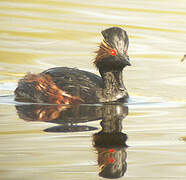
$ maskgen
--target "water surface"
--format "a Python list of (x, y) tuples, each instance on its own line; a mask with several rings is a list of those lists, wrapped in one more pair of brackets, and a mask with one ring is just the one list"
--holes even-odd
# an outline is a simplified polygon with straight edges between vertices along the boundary
[[(1, 1), (0, 3), (0, 120), (0, 142), (0, 179), (6, 180), (17, 179), (100, 179), (112, 172), (124, 179), (134, 180), (139, 179), (163, 180), (176, 179), (186, 179), (186, 157), (186, 88), (185, 84), (186, 62), (180, 63), (179, 61), (186, 52), (186, 0), (174, 1), (170, 0), (158, 1), (160, 0), (140, 1), (135, 0), (127, 1), (82, 1), (44, 0), (30, 1), (21, 0)], [(111, 26), (118, 26), (124, 28), (128, 33), (130, 40), (129, 53), (132, 65), (124, 70), (124, 79), (131, 98), (128, 104), (110, 105), (109, 107), (101, 105), (83, 105), (79, 107), (73, 107), (21, 104), (14, 101), (13, 92), (17, 85), (17, 81), (28, 72), (40, 72), (48, 68), (59, 66), (75, 67), (97, 73), (92, 63), (95, 56), (93, 52), (97, 49), (98, 44), (101, 40), (100, 31)], [(117, 141), (106, 141), (113, 138)], [(108, 168), (106, 173), (103, 172), (104, 168)], [(112, 131), (118, 132), (112, 135)]]

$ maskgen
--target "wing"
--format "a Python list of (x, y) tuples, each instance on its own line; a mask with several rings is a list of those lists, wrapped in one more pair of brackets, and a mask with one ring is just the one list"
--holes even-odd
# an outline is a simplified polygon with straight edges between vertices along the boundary
[(48, 74), (59, 88), (72, 95), (73, 96), (78, 96), (82, 99), (83, 99), (85, 103), (94, 103), (99, 102), (96, 92), (98, 89), (103, 88), (103, 82), (101, 77), (93, 73), (86, 71), (81, 70), (74, 68), (62, 67), (59, 67), (55, 68), (51, 68), (41, 73), (44, 74)]

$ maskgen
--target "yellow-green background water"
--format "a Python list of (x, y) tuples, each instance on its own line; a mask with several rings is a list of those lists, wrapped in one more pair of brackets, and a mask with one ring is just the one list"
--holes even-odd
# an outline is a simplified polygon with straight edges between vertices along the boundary
[[(93, 52), (97, 49), (98, 44), (101, 40), (100, 31), (111, 26), (118, 26), (124, 28), (128, 33), (130, 39), (129, 54), (132, 66), (125, 69), (123, 74), (126, 86), (133, 101), (129, 102), (129, 114), (123, 122), (123, 130), (128, 136), (127, 162), (128, 166), (125, 176), (121, 178), (129, 180), (148, 179), (155, 180), (186, 179), (186, 66), (186, 62), (180, 63), (180, 60), (186, 52), (186, 0), (151, 0), (147, 1), (143, 0), (113, 0), (92, 1), (66, 0), (0, 0), (0, 7), (0, 125), (0, 180), (14, 180), (51, 179), (55, 180), (62, 179), (70, 180), (75, 179), (103, 179), (98, 174), (97, 155), (92, 146), (92, 135), (95, 131), (68, 133), (47, 133), (42, 130), (54, 126), (50, 123), (34, 122), (26, 122), (19, 118), (15, 110), (13, 98), (5, 95), (12, 95), (18, 81), (27, 72), (40, 72), (48, 68), (59, 66), (75, 67), (97, 73), (92, 63), (95, 56)], [(100, 129), (100, 120), (86, 123)]]

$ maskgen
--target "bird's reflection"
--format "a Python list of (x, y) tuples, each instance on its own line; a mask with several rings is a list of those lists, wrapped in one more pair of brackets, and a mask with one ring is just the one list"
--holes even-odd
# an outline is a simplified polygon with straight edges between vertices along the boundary
[(94, 146), (97, 152), (98, 156), (98, 163), (100, 171), (99, 174), (101, 177), (110, 178), (118, 178), (122, 176), (123, 176), (126, 171), (127, 167), (126, 159), (127, 155), (126, 151), (127, 147), (126, 142), (127, 138), (126, 134), (121, 132), (122, 130), (122, 122), (124, 118), (128, 115), (128, 107), (119, 105), (104, 105), (102, 111), (102, 119), (101, 124), (102, 130), (99, 132), (94, 134), (93, 137)]
[(44, 130), (44, 131), (49, 132), (70, 132), (87, 131), (94, 130), (98, 128), (82, 125), (77, 125), (80, 123), (84, 123), (90, 121), (94, 121), (100, 119), (101, 119), (101, 111), (102, 107), (100, 106), (91, 106), (76, 105), (72, 106), (68, 105), (45, 105), (35, 104), (32, 104), (28, 105), (17, 105), (16, 107), (17, 113), (19, 117), (20, 118), (26, 121), (40, 121), (53, 123), (58, 124), (60, 124), (60, 126), (55, 126)]
[(95, 130), (98, 128), (82, 125), (78, 125), (89, 121), (102, 120), (100, 124), (102, 128), (99, 132), (93, 134), (93, 145), (98, 156), (99, 176), (107, 178), (118, 178), (124, 175), (126, 171), (127, 167), (126, 159), (127, 155), (126, 149), (127, 149), (126, 141), (127, 139), (127, 134), (122, 133), (122, 122), (124, 118), (128, 115), (128, 107), (120, 104), (106, 104), (94, 106), (88, 105), (63, 106), (61, 105), (45, 105), (33, 104), (29, 105), (17, 105), (16, 108), (19, 117), (24, 120), (29, 121), (41, 121), (55, 123), (61, 125), (50, 128), (44, 130), (50, 132), (71, 132), (86, 131)]

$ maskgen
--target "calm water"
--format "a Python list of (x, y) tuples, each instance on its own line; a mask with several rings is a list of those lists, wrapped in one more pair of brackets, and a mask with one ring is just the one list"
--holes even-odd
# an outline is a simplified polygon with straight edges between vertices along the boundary
[[(161, 1), (157, 0), (141, 1), (133, 0), (127, 1), (117, 0), (113, 1), (107, 0), (100, 1), (56, 0), (39, 0), (35, 1), (25, 0), (0, 0), (0, 134), (0, 180), (23, 180), (51, 179), (56, 180), (63, 179), (67, 180), (78, 179), (82, 180), (91, 179), (100, 179), (113, 176), (128, 180), (148, 179), (153, 180), (186, 179), (186, 66), (186, 62), (180, 63), (180, 60), (186, 52), (186, 0), (165, 0)], [(119, 26), (127, 30), (130, 40), (129, 54), (133, 66), (125, 68), (124, 74), (125, 84), (131, 96), (129, 104), (115, 104), (104, 106), (99, 104), (86, 106), (82, 105), (78, 107), (16, 103), (12, 95), (19, 79), (24, 76), (26, 72), (40, 72), (48, 68), (59, 66), (75, 67), (97, 73), (92, 64), (94, 53), (100, 40), (100, 31), (111, 26)]]

